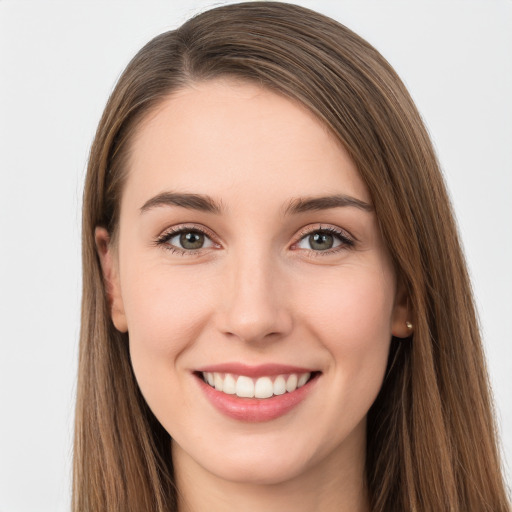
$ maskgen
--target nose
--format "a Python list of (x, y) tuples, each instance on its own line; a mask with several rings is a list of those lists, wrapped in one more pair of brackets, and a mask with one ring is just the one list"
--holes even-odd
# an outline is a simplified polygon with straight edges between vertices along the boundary
[(218, 313), (218, 327), (224, 335), (241, 340), (248, 343), (257, 343), (279, 339), (289, 334), (293, 325), (293, 320), (287, 297), (286, 283), (283, 274), (279, 269), (279, 263), (268, 255), (257, 255), (253, 254), (249, 257), (241, 258), (226, 265), (222, 283), (221, 304)]

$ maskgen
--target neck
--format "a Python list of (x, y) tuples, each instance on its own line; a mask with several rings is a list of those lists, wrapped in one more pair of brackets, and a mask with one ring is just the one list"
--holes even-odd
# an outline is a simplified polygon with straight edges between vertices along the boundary
[(231, 512), (243, 510), (245, 512), (281, 512), (286, 509), (296, 512), (310, 512), (320, 510), (324, 512), (368, 512), (369, 508), (364, 475), (364, 453), (365, 445), (364, 438), (355, 451), (353, 443), (349, 454), (341, 446), (339, 452), (334, 452), (320, 462), (312, 465), (300, 474), (279, 482), (268, 484), (225, 480), (201, 467), (174, 442), (172, 449), (176, 483), (179, 491), (178, 506), (179, 512)]

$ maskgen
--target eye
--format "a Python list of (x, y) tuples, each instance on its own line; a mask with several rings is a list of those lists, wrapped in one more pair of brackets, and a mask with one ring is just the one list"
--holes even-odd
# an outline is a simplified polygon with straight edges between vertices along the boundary
[(169, 249), (184, 253), (209, 248), (216, 246), (210, 237), (200, 229), (194, 228), (178, 228), (164, 233), (157, 241), (157, 245), (162, 245)]
[(295, 244), (295, 248), (319, 252), (334, 250), (353, 246), (354, 242), (348, 235), (341, 230), (333, 228), (320, 228), (303, 235), (299, 242)]

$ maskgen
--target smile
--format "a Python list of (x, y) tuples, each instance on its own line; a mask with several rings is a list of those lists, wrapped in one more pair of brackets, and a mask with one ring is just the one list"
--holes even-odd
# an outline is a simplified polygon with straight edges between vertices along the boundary
[(311, 377), (311, 372), (295, 373), (273, 376), (262, 376), (258, 378), (253, 378), (243, 375), (235, 375), (230, 373), (210, 372), (202, 372), (203, 380), (212, 387), (221, 392), (228, 395), (235, 395), (241, 398), (253, 398), (264, 399), (282, 395), (293, 392), (307, 383)]
[(310, 369), (277, 364), (268, 364), (257, 366), (249, 366), (238, 363), (227, 363), (201, 368), (193, 372), (195, 376), (203, 395), (212, 406), (223, 415), (236, 420), (246, 422), (264, 422), (274, 420), (289, 413), (296, 408), (312, 393), (318, 382), (322, 372)]

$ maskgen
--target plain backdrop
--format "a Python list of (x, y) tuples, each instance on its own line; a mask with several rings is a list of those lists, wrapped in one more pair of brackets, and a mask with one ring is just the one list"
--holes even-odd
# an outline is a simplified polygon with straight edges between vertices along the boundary
[[(104, 104), (119, 74), (136, 51), (153, 36), (176, 27), (194, 13), (222, 2), (200, 1), (79, 2), (73, 1), (0, 1), (0, 512), (59, 512), (69, 510), (71, 471), (73, 414), (77, 359), (81, 277), (79, 248), (81, 192), (89, 147)], [(307, 1), (298, 2), (332, 16), (365, 37), (383, 53), (405, 81), (424, 118), (437, 149), (457, 215), (477, 299), (505, 453), (508, 460), (507, 475), (510, 483), (512, 456), (512, 235), (512, 1), (504, 0)]]

